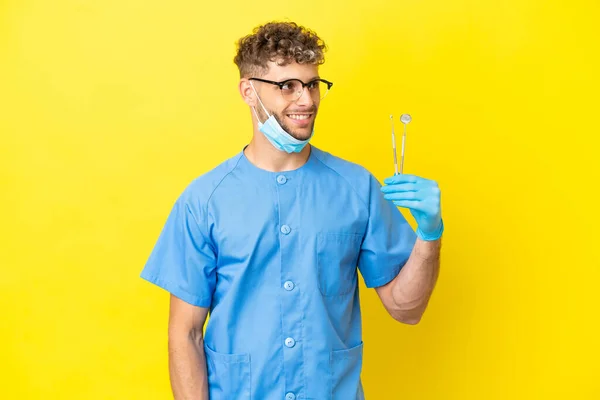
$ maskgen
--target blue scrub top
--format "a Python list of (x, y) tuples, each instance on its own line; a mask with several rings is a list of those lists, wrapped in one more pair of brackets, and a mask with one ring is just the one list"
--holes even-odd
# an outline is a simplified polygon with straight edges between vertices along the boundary
[(416, 240), (416, 233), (393, 203), (384, 199), (377, 179), (363, 167), (311, 146), (310, 157), (301, 168), (283, 172), (270, 172), (256, 167), (241, 152), (191, 182), (176, 201), (141, 276), (192, 305), (210, 308), (204, 341), (211, 400), (225, 399), (284, 400), (351, 400), (364, 398), (360, 375), (362, 366), (363, 348), (357, 270), (361, 273), (367, 288), (381, 286), (392, 280), (407, 261)]

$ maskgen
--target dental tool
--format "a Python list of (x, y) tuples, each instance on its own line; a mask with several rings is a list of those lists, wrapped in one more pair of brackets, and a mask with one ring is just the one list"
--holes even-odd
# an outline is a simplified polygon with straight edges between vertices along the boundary
[(397, 153), (396, 150), (396, 143), (394, 130), (393, 115), (390, 115), (391, 126), (392, 130), (392, 145), (393, 151), (394, 167), (394, 171), (395, 169), (394, 175), (397, 175), (398, 173)]
[[(401, 114), (400, 121), (404, 124), (404, 129), (402, 139), (401, 157), (400, 174), (404, 173), (403, 172), (404, 160), (405, 154), (406, 136), (407, 124), (411, 122), (412, 118), (409, 114)], [(394, 128), (393, 115), (390, 115), (391, 126), (392, 132), (392, 144), (394, 160), (394, 171), (395, 169), (394, 175), (398, 175), (399, 171), (398, 170), (397, 154), (396, 145), (395, 132)]]
[(407, 125), (411, 122), (412, 118), (409, 114), (402, 114), (400, 119), (401, 121), (404, 125), (404, 130), (402, 139), (401, 160), (401, 164), (400, 171), (401, 175), (403, 173), (403, 169), (405, 153), (405, 149), (406, 135)]

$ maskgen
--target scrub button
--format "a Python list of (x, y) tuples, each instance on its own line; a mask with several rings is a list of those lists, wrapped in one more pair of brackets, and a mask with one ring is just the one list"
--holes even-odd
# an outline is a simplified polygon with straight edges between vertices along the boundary
[(295, 400), (296, 398), (295, 394), (294, 394), (290, 392), (286, 394), (285, 399), (286, 400)]
[(294, 347), (295, 343), (296, 343), (294, 339), (292, 338), (288, 338), (286, 339), (285, 340), (285, 346), (290, 348)]
[(293, 290), (295, 285), (294, 284), (292, 281), (286, 281), (284, 284), (284, 286), (285, 290), (289, 291)]
[(278, 175), (277, 178), (277, 182), (282, 185), (286, 183), (287, 182), (287, 178), (283, 175)]
[(282, 233), (286, 235), (290, 233), (291, 232), (291, 228), (289, 226), (285, 225), (281, 226), (281, 229), (280, 229)]

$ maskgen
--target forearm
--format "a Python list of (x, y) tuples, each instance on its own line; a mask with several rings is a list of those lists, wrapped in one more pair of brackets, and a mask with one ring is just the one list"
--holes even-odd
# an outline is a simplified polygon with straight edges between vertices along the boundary
[(391, 288), (393, 303), (393, 315), (395, 319), (410, 324), (415, 324), (419, 322), (426, 308), (436, 283), (438, 277), (440, 265), (440, 259), (441, 239), (434, 241), (425, 241), (417, 239), (410, 257), (394, 281)]
[(174, 333), (169, 335), (169, 368), (171, 384), (172, 389), (175, 400), (209, 400), (208, 385), (205, 354), (204, 349), (202, 333), (178, 334)]

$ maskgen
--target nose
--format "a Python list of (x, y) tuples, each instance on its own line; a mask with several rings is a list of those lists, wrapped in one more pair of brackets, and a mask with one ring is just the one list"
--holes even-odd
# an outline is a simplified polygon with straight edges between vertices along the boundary
[(303, 87), (300, 96), (296, 101), (296, 105), (301, 105), (312, 106), (314, 102), (309, 90), (308, 87)]

